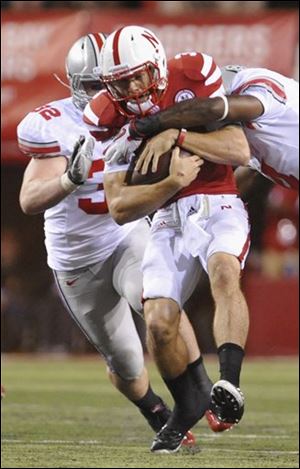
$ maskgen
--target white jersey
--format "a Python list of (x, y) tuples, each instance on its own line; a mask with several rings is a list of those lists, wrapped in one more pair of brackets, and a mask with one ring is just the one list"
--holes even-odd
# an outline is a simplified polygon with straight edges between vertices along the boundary
[(253, 96), (260, 100), (264, 108), (263, 114), (253, 121), (244, 123), (244, 130), (250, 147), (251, 155), (250, 166), (274, 181), (286, 187), (297, 189), (299, 185), (299, 82), (267, 69), (255, 68), (239, 70), (234, 76), (229, 90), (230, 94), (249, 95)]
[[(102, 142), (96, 142), (94, 152), (93, 161), (89, 176), (85, 183), (52, 208), (46, 210), (44, 216), (45, 243), (48, 256), (48, 265), (53, 269), (63, 271), (69, 271), (102, 261), (108, 258), (120, 243), (135, 226), (137, 222), (129, 223), (123, 226), (117, 225), (111, 217), (108, 211), (103, 188), (103, 175), (104, 163), (102, 159), (103, 146)], [(69, 159), (72, 154), (74, 146), (80, 135), (90, 135), (90, 131), (82, 120), (82, 112), (73, 105), (72, 97), (52, 102), (31, 112), (22, 120), (17, 129), (19, 148), (28, 156), (38, 158), (64, 156)]]

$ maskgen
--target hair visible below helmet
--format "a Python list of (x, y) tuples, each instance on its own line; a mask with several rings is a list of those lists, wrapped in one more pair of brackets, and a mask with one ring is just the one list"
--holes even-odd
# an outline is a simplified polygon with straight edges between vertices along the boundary
[[(160, 41), (153, 32), (143, 27), (137, 26), (128, 26), (121, 28), (109, 35), (101, 52), (101, 78), (112, 98), (117, 104), (121, 112), (131, 116), (132, 113), (141, 114), (147, 113), (157, 105), (163, 91), (167, 85), (167, 63), (165, 51)], [(138, 95), (126, 96), (120, 94), (114, 85), (121, 80), (127, 80), (144, 71), (148, 73), (151, 84)], [(149, 94), (149, 99), (145, 102), (139, 102), (139, 97), (146, 93)]]
[(76, 106), (77, 107), (83, 110), (87, 104), (92, 98), (94, 94), (90, 94), (86, 91), (96, 92), (103, 88), (98, 76), (94, 74), (94, 68), (99, 69), (100, 53), (106, 38), (106, 35), (102, 33), (91, 33), (77, 40), (70, 49), (66, 58), (66, 73), (70, 84), (73, 101)]

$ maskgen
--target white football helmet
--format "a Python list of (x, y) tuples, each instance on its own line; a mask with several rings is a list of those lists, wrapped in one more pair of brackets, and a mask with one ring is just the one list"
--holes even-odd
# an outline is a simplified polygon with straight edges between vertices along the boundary
[(94, 68), (99, 69), (100, 53), (103, 45), (105, 41), (106, 35), (102, 33), (91, 33), (77, 40), (70, 49), (66, 58), (66, 69), (67, 77), (69, 81), (74, 104), (79, 108), (83, 110), (87, 104), (92, 98), (94, 94), (103, 88), (103, 85), (99, 79), (98, 75), (94, 74)]
[[(167, 63), (165, 51), (160, 41), (153, 32), (143, 27), (137, 26), (128, 26), (121, 28), (109, 35), (101, 52), (100, 65), (100, 78), (105, 85), (110, 95), (117, 105), (121, 113), (131, 117), (136, 114), (143, 115), (152, 111), (159, 101), (163, 92), (167, 85)], [(144, 71), (147, 75), (147, 84), (137, 93), (122, 92), (122, 88), (121, 84), (130, 81), (136, 77), (140, 77)]]

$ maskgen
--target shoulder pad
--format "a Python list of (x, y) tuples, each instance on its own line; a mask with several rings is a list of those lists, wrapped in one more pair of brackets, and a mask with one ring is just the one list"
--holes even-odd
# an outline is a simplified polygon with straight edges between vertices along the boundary
[(107, 92), (103, 92), (94, 97), (86, 108), (84, 112), (84, 119), (86, 123), (92, 124), (103, 127), (114, 128), (120, 128), (126, 123), (127, 119), (119, 113), (113, 102), (110, 98)]
[(181, 70), (186, 77), (191, 80), (196, 81), (203, 81), (209, 76), (212, 71), (216, 66), (211, 56), (197, 52), (191, 52), (185, 53), (177, 54), (174, 58), (169, 61), (170, 68), (175, 69)]

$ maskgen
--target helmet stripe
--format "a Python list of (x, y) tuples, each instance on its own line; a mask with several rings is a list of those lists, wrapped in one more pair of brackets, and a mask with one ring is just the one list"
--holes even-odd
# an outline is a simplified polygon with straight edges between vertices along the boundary
[(104, 42), (104, 41), (102, 38), (102, 37), (106, 37), (100, 33), (90, 33), (92, 34), (88, 34), (88, 36), (91, 42), (91, 44), (93, 48), (95, 56), (95, 62), (98, 66), (99, 62), (99, 55), (103, 46)]
[(120, 59), (118, 44), (120, 35), (123, 28), (120, 28), (120, 29), (116, 31), (113, 41), (113, 57), (115, 65), (120, 65), (121, 62)]
[(100, 33), (91, 33), (90, 36), (92, 36), (95, 40), (98, 46), (100, 52), (102, 48), (105, 41), (105, 39), (104, 34)]

